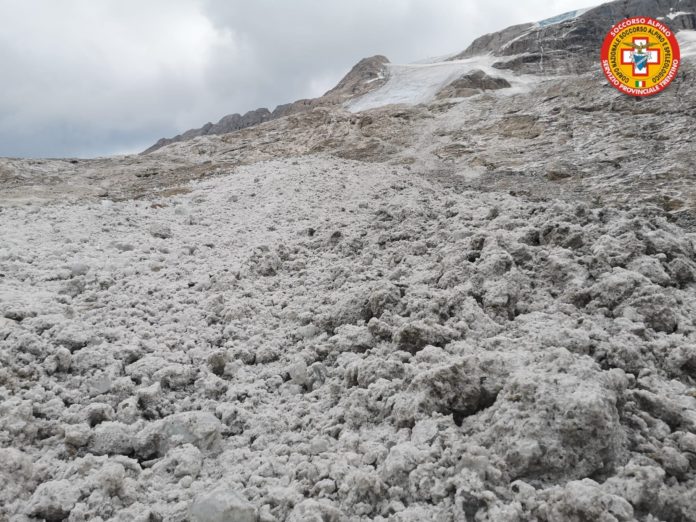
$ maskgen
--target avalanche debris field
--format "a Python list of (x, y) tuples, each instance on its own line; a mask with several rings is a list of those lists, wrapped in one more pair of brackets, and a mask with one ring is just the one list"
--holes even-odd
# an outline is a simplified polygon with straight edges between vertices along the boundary
[(463, 190), (403, 166), (364, 163), (317, 154), (291, 160), (264, 161), (189, 184), (189, 191), (167, 197), (4, 206), (0, 216), (0, 520), (42, 520), (426, 521), (693, 520), (696, 512), (696, 345), (695, 238), (656, 210), (611, 208), (587, 203), (524, 199), (507, 193)]

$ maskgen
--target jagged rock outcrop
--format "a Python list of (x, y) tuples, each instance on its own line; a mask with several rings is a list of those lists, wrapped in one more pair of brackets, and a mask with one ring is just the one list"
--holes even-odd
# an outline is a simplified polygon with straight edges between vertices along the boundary
[(186, 141), (199, 136), (223, 134), (239, 130), (271, 120), (272, 114), (266, 107), (247, 112), (243, 115), (235, 114), (226, 115), (216, 124), (209, 122), (202, 127), (197, 129), (192, 129), (185, 132), (172, 138), (163, 138), (151, 147), (147, 149), (144, 153), (148, 153), (175, 142)]
[(376, 55), (371, 57), (363, 59), (354, 66), (351, 70), (334, 88), (327, 92), (324, 96), (360, 96), (372, 90), (377, 86), (381, 84), (380, 80), (386, 79), (385, 65), (389, 63), (389, 59), (382, 55)]
[(489, 53), (502, 59), (493, 66), (502, 69), (511, 69), (519, 73), (544, 74), (581, 74), (596, 68), (598, 50), (610, 27), (621, 19), (636, 16), (645, 16), (664, 20), (673, 31), (696, 28), (696, 0), (617, 0), (586, 11), (574, 11), (540, 22), (514, 26), (499, 32), (485, 35), (475, 40), (466, 50), (451, 59), (461, 59)]
[(319, 98), (298, 100), (292, 103), (278, 105), (272, 112), (265, 108), (261, 108), (248, 112), (243, 115), (233, 114), (225, 116), (216, 124), (209, 122), (200, 128), (189, 130), (172, 138), (162, 138), (142, 153), (148, 154), (172, 143), (186, 141), (201, 136), (226, 134), (283, 117), (311, 110), (319, 106), (338, 105), (350, 98), (360, 96), (383, 85), (387, 76), (385, 65), (390, 62), (385, 56), (376, 55), (361, 60), (351, 70), (336, 86)]
[(496, 90), (511, 87), (511, 84), (503, 78), (498, 78), (490, 76), (481, 70), (476, 70), (461, 76), (439, 91), (436, 98), (447, 98), (468, 97), (489, 90)]

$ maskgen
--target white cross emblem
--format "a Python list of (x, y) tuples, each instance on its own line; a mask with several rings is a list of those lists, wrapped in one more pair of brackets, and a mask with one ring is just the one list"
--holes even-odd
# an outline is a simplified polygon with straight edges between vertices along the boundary
[(633, 76), (649, 76), (649, 66), (659, 64), (660, 62), (660, 48), (647, 48), (650, 43), (647, 38), (633, 38), (633, 48), (621, 48), (621, 65), (633, 65)]

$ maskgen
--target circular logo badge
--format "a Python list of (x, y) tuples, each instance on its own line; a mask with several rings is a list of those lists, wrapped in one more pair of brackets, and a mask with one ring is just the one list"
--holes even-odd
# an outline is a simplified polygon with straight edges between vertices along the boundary
[(646, 17), (626, 18), (613, 26), (605, 39), (601, 53), (602, 68), (609, 82), (621, 92), (634, 96), (650, 96), (662, 91), (675, 79), (680, 63), (680, 52), (678, 43), (673, 32), (663, 22)]

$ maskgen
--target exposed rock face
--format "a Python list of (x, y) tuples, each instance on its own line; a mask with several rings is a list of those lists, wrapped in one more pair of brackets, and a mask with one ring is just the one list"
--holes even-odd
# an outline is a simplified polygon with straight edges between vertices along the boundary
[(381, 83), (376, 83), (385, 78), (385, 70), (384, 66), (390, 62), (387, 57), (380, 55), (375, 56), (363, 59), (355, 65), (347, 75), (332, 89), (325, 94), (325, 96), (358, 96), (370, 91)]
[(385, 64), (390, 63), (387, 57), (379, 55), (362, 59), (351, 70), (336, 86), (321, 97), (313, 99), (303, 99), (287, 104), (277, 106), (272, 112), (265, 108), (260, 108), (242, 115), (238, 114), (232, 114), (224, 117), (216, 124), (208, 123), (201, 128), (189, 130), (172, 138), (163, 138), (142, 153), (147, 154), (172, 143), (187, 141), (199, 136), (226, 134), (250, 127), (272, 120), (313, 109), (320, 106), (335, 105), (342, 103), (348, 98), (362, 95), (381, 86), (386, 78)]
[(232, 132), (268, 121), (272, 116), (271, 112), (265, 108), (260, 108), (253, 111), (249, 111), (243, 115), (235, 114), (224, 116), (217, 124), (209, 123), (198, 129), (192, 129), (185, 132), (172, 138), (163, 138), (151, 147), (147, 149), (144, 153), (152, 152), (164, 146), (177, 142), (189, 140), (199, 136), (222, 134)]
[(437, 95), (438, 98), (445, 98), (468, 97), (482, 92), (488, 90), (496, 90), (511, 87), (511, 84), (503, 78), (497, 78), (487, 75), (483, 70), (477, 70), (466, 74), (455, 80), (440, 91)]
[(499, 32), (485, 35), (477, 39), (463, 52), (451, 59), (460, 59), (490, 53), (502, 59), (493, 66), (503, 69), (511, 69), (519, 73), (546, 74), (581, 74), (597, 67), (597, 51), (611, 26), (626, 17), (643, 16), (664, 20), (673, 31), (696, 28), (696, 0), (617, 0), (583, 12), (573, 12), (537, 23), (514, 26)]

